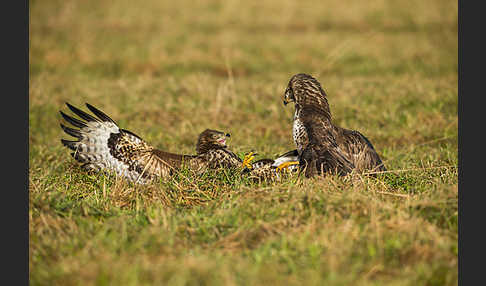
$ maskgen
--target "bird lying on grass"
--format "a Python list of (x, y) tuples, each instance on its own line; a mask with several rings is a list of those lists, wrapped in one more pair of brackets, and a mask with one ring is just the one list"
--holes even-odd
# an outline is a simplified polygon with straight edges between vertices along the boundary
[(332, 123), (330, 109), (326, 98), (326, 94), (317, 80), (310, 75), (301, 73), (292, 76), (285, 91), (283, 98), (284, 105), (293, 102), (295, 106), (295, 111), (293, 121), (293, 137), (299, 157), (300, 169), (304, 171), (306, 178), (327, 173), (333, 173), (344, 176), (354, 170), (359, 171), (385, 171), (386, 169), (370, 141), (358, 131), (341, 128)]
[(234, 153), (228, 149), (226, 142), (230, 134), (214, 130), (207, 129), (200, 134), (196, 145), (197, 155), (176, 154), (157, 149), (129, 130), (121, 129), (109, 116), (86, 102), (88, 108), (95, 116), (89, 114), (67, 103), (69, 109), (85, 121), (71, 117), (60, 111), (63, 118), (78, 129), (71, 128), (61, 124), (61, 128), (69, 135), (76, 137), (76, 141), (61, 139), (63, 145), (74, 151), (71, 154), (75, 160), (81, 163), (83, 169), (94, 172), (111, 171), (133, 182), (144, 184), (154, 179), (169, 177), (182, 168), (187, 167), (199, 174), (207, 169), (230, 168), (242, 169), (251, 167), (252, 154), (246, 155), (243, 161)]

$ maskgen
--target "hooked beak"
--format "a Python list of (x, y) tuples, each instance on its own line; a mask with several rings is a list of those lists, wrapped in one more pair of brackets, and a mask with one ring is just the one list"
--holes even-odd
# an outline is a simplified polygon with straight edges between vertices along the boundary
[(224, 137), (230, 138), (228, 137), (230, 137), (230, 134), (228, 133), (226, 133), (223, 138), (218, 139), (217, 142), (224, 146), (227, 146), (226, 142), (226, 138)]
[(283, 100), (284, 107), (285, 106), (289, 103), (285, 100)]
[(223, 139), (219, 139), (216, 141), (220, 144), (224, 146), (226, 146), (226, 139), (222, 138)]

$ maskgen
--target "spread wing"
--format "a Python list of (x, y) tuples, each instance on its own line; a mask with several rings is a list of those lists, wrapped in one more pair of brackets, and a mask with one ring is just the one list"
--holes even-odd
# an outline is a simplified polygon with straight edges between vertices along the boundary
[(171, 174), (175, 168), (179, 167), (185, 158), (191, 159), (192, 156), (179, 155), (161, 151), (156, 149), (134, 133), (124, 129), (120, 129), (116, 123), (108, 116), (91, 105), (85, 104), (95, 117), (67, 103), (68, 108), (85, 121), (80, 120), (69, 116), (61, 111), (62, 117), (68, 122), (79, 129), (70, 128), (61, 124), (61, 128), (68, 134), (78, 139), (74, 141), (62, 139), (61, 141), (63, 145), (74, 151), (70, 154), (79, 162), (84, 164), (81, 166), (85, 169), (97, 172), (103, 170), (109, 170), (132, 181), (140, 183), (145, 183), (157, 176), (163, 177)]
[(300, 113), (300, 119), (307, 133), (309, 143), (302, 152), (300, 160), (301, 169), (305, 169), (305, 176), (310, 177), (327, 172), (335, 173), (341, 175), (345, 175), (352, 171), (354, 164), (347, 159), (344, 152), (337, 144), (335, 132), (329, 118), (323, 116), (322, 111), (311, 106), (303, 107)]

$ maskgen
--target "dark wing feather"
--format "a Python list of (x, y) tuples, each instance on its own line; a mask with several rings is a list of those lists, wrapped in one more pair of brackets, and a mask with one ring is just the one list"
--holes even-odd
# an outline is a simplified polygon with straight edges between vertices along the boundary
[(371, 142), (361, 133), (359, 131), (340, 128), (340, 137), (343, 142), (338, 142), (344, 151), (347, 152), (347, 157), (352, 159), (357, 169), (361, 170), (378, 171), (387, 171), (380, 157), (373, 146)]
[(65, 146), (74, 151), (76, 151), (78, 148), (78, 144), (77, 146), (78, 141), (73, 141), (62, 139), (61, 138), (61, 143)]
[(301, 166), (301, 169), (305, 170), (305, 177), (311, 177), (326, 173), (331, 173), (343, 176), (346, 175), (352, 171), (354, 167), (352, 163), (344, 157), (336, 145), (327, 143), (323, 144), (318, 144), (311, 142), (303, 151), (302, 155), (299, 162)]
[(346, 158), (345, 154), (337, 144), (332, 124), (327, 117), (322, 116), (321, 111), (315, 108), (310, 107), (302, 109), (300, 118), (309, 138), (309, 143), (304, 149), (301, 156), (300, 161), (301, 168), (304, 168), (306, 177), (310, 177), (327, 172), (336, 173), (340, 175), (346, 175), (354, 169), (354, 165)]
[(143, 140), (141, 137), (130, 131), (125, 129), (120, 129), (121, 131), (131, 135), (141, 140)]
[(76, 127), (81, 128), (87, 127), (86, 123), (82, 121), (75, 118), (71, 117), (67, 115), (61, 111), (60, 112), (60, 113), (65, 120), (71, 124)]
[(66, 104), (70, 110), (81, 118), (89, 122), (95, 121), (99, 121), (99, 120), (83, 111), (75, 107), (68, 103), (66, 103)]
[(100, 119), (105, 122), (110, 122), (115, 124), (116, 126), (116, 122), (113, 120), (111, 118), (101, 111), (88, 103), (86, 103), (86, 105), (90, 111), (94, 114)]
[(74, 136), (72, 137), (82, 138), (82, 136), (81, 132), (77, 129), (70, 128), (65, 126), (62, 124), (60, 124), (60, 125), (64, 132), (68, 134), (69, 135)]

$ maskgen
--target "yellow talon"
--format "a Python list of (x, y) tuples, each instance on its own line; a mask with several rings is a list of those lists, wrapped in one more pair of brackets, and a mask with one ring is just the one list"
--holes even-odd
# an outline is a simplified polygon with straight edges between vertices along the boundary
[(276, 171), (281, 171), (281, 170), (289, 167), (290, 166), (295, 165), (299, 165), (299, 162), (297, 161), (288, 161), (290, 162), (285, 162), (281, 164), (276, 168), (278, 170)]
[(254, 159), (255, 156), (254, 155), (255, 153), (253, 152), (251, 152), (246, 155), (245, 156), (242, 163), (242, 168), (247, 167), (248, 169), (252, 169), (252, 166), (250, 162)]

